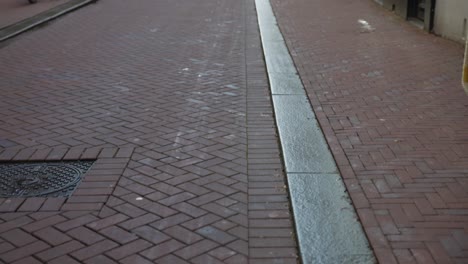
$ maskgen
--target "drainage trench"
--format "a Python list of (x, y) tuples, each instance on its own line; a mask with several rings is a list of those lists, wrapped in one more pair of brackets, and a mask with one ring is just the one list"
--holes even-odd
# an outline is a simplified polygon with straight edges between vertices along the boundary
[(270, 4), (269, 0), (255, 0), (263, 48), (279, 134), (291, 198), (302, 263), (376, 263), (375, 258), (352, 205), (332, 155), (309, 102), (303, 86), (287, 48)]

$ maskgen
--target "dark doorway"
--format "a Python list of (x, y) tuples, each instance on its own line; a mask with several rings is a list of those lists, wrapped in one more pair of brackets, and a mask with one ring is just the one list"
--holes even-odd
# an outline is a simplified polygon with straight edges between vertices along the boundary
[(408, 17), (411, 18), (416, 18), (424, 22), (425, 18), (426, 8), (426, 0), (411, 0), (409, 1), (408, 12)]
[(429, 32), (432, 32), (435, 10), (436, 4), (436, 0), (408, 0), (407, 19), (414, 24), (419, 27)]

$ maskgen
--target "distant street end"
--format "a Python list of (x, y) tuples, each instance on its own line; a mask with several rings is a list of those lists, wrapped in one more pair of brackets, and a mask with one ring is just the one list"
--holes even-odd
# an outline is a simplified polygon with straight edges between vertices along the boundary
[(465, 57), (463, 67), (463, 72), (462, 83), (465, 91), (468, 95), (468, 37), (467, 40), (465, 50)]

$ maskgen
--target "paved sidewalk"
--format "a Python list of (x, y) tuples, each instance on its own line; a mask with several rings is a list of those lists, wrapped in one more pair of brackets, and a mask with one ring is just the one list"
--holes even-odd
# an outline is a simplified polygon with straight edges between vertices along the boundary
[(2, 28), (38, 14), (65, 3), (70, 0), (38, 0), (38, 2), (34, 4), (30, 4), (27, 0), (2, 0), (0, 3), (0, 28)]
[(318, 0), (272, 0), (276, 15), (312, 104), (329, 143), (366, 232), (380, 263), (468, 263), (468, 99), (460, 85), (463, 48), (457, 44), (423, 32), (382, 9), (370, 0), (340, 1)]
[(73, 13), (39, 30), (27, 33), (6, 43), (0, 50), (1, 99), (0, 107), (0, 161), (17, 161), (98, 159), (71, 198), (0, 199), (0, 263), (248, 263), (297, 263), (297, 252), (276, 133), (253, 1), (203, 0), (140, 0), (137, 5), (130, 0), (103, 1)]

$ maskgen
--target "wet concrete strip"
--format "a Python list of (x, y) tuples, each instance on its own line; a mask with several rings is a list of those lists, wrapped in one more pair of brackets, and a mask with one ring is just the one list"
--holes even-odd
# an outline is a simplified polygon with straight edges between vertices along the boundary
[(280, 73), (269, 74), (269, 77), (271, 92), (274, 95), (282, 95), (280, 94), (289, 95), (301, 95), (305, 96), (305, 91), (302, 87), (301, 81), (296, 74)]
[(367, 238), (365, 236), (359, 223), (356, 219), (356, 215), (345, 190), (345, 187), (339, 174), (288, 174), (288, 181), (291, 194), (297, 232), (299, 239), (300, 252), (304, 263), (375, 263), (374, 257), (368, 246)]
[(365, 235), (359, 222), (333, 158), (306, 95), (292, 60), (278, 26), (272, 9), (269, 0), (256, 0), (256, 4), (264, 54), (268, 72), (276, 119), (283, 153), (298, 237), (300, 250), (303, 263), (375, 263), (375, 259)]
[(324, 139), (320, 128), (316, 120), (306, 95), (273, 95), (274, 108), (284, 155), (286, 171), (288, 173), (337, 173), (337, 169), (332, 156)]

